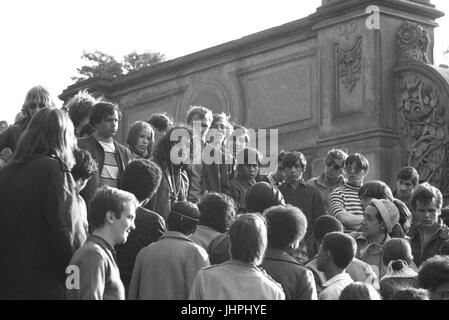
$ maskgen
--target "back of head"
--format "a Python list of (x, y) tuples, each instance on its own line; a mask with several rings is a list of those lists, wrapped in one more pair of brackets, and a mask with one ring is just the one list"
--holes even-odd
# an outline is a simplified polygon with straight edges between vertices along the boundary
[(226, 195), (217, 193), (208, 193), (202, 198), (198, 204), (198, 208), (200, 212), (199, 220), (199, 224), (202, 225), (207, 226), (221, 233), (226, 232), (235, 216), (236, 208), (233, 199)]
[(173, 123), (169, 117), (164, 114), (156, 113), (151, 116), (151, 118), (146, 122), (149, 124), (156, 130), (161, 132), (162, 131), (166, 131), (172, 127)]
[(332, 259), (335, 265), (336, 266), (341, 269), (346, 269), (353, 259), (357, 250), (357, 246), (355, 241), (350, 235), (339, 232), (332, 232), (327, 234), (326, 234), (321, 245), (323, 251), (328, 251), (332, 254)]
[(93, 96), (89, 94), (87, 90), (82, 90), (75, 95), (66, 103), (65, 108), (68, 110), (70, 119), (71, 119), (75, 127), (75, 128), (79, 126), (83, 120), (89, 117), (91, 110), (93, 106), (97, 101)]
[(192, 154), (193, 150), (192, 143), (192, 135), (193, 137), (192, 129), (183, 125), (176, 125), (169, 130), (165, 135), (160, 138), (155, 147), (153, 154), (153, 160), (162, 166), (165, 166), (169, 164), (174, 162), (171, 157), (171, 152), (173, 147), (178, 144), (180, 139), (189, 139), (190, 145), (190, 153)]
[(373, 180), (368, 182), (367, 182), (362, 185), (358, 192), (360, 198), (364, 198), (363, 197), (367, 198), (382, 199), (393, 200), (393, 194), (390, 188), (387, 184), (382, 181), (377, 180)]
[(346, 286), (343, 290), (340, 295), (339, 300), (381, 300), (381, 297), (377, 291), (371, 284), (367, 283), (358, 282), (354, 282)]
[(152, 197), (157, 190), (160, 184), (162, 175), (160, 168), (152, 161), (145, 159), (137, 159), (130, 162), (123, 173), (121, 179), (121, 189), (130, 192), (135, 195), (139, 202), (141, 202)]
[(104, 187), (96, 190), (96, 192), (89, 202), (88, 211), (88, 216), (89, 228), (91, 232), (104, 226), (107, 212), (112, 211), (118, 220), (127, 203), (132, 203), (136, 207), (138, 206), (138, 202), (134, 195), (128, 192), (110, 187)]
[(105, 101), (99, 101), (92, 107), (91, 112), (89, 118), (89, 124), (93, 127), (95, 128), (102, 120), (109, 116), (113, 116), (115, 112), (117, 112), (119, 120), (121, 119), (121, 113), (119, 108), (118, 105), (111, 102)]
[(264, 216), (267, 222), (268, 232), (268, 246), (272, 248), (284, 250), (288, 248), (292, 244), (303, 239), (307, 229), (307, 220), (305, 216), (299, 208), (289, 205), (285, 206), (279, 205), (268, 209), (264, 212)]
[(250, 187), (246, 194), (245, 198), (246, 202), (246, 208), (248, 212), (254, 212), (261, 213), (265, 210), (273, 206), (281, 205), (285, 204), (284, 198), (278, 189), (274, 187), (270, 184), (266, 182), (258, 182)]
[(315, 240), (319, 243), (323, 240), (325, 235), (331, 232), (343, 232), (344, 228), (342, 224), (339, 220), (332, 216), (328, 215), (324, 215), (320, 216), (316, 219), (313, 227), (313, 231)]
[(408, 166), (401, 168), (397, 173), (397, 179), (400, 180), (404, 180), (406, 181), (411, 180), (412, 183), (416, 185), (419, 183), (419, 174), (417, 170), (413, 167), (409, 166)]
[(198, 209), (196, 205), (187, 201), (181, 201), (175, 202), (172, 205), (166, 221), (168, 231), (176, 231), (184, 234), (185, 235), (189, 235), (195, 232), (199, 219), (200, 214)]
[(37, 155), (49, 155), (58, 157), (71, 169), (75, 163), (73, 152), (76, 147), (76, 140), (73, 125), (66, 112), (60, 109), (52, 108), (44, 108), (39, 111), (31, 120), (28, 126), (22, 134), (12, 159), (12, 162), (24, 162)]
[(428, 259), (422, 264), (418, 272), (418, 283), (419, 287), (429, 290), (431, 293), (441, 285), (449, 283), (449, 256), (444, 256), (438, 255)]
[(429, 295), (428, 291), (424, 289), (415, 288), (409, 287), (411, 288), (405, 288), (397, 289), (392, 295), (390, 300), (417, 300), (415, 301), (424, 300), (429, 300)]
[[(392, 261), (402, 260), (409, 264), (412, 262), (413, 258), (411, 249), (410, 245), (407, 240), (398, 238), (393, 238), (385, 243), (383, 246), (382, 255), (382, 260), (384, 265), (387, 266)], [(395, 270), (400, 270), (402, 267), (398, 265), (392, 267)]]
[(86, 181), (96, 174), (98, 169), (96, 161), (93, 158), (91, 154), (88, 150), (84, 149), (76, 149), (74, 152), (75, 164), (72, 168), (71, 172), (73, 177), (75, 181), (81, 179)]
[(265, 220), (261, 215), (255, 214), (245, 214), (241, 215), (238, 215), (231, 225), (228, 233), (231, 245), (231, 258), (247, 263), (258, 265), (261, 263), (267, 246), (267, 229)]

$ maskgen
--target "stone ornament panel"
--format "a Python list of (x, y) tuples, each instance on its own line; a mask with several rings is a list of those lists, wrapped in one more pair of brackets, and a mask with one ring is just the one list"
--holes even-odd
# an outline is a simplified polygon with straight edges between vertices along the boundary
[(430, 37), (426, 30), (423, 29), (423, 27), (415, 23), (409, 21), (405, 21), (401, 26), (398, 31), (396, 35), (396, 51), (397, 63), (401, 64), (414, 61), (415, 62), (429, 63), (429, 60), (427, 54), (430, 42)]
[(398, 108), (401, 118), (401, 134), (405, 145), (404, 145), (407, 158), (407, 164), (416, 168), (420, 174), (421, 181), (426, 181), (440, 188), (443, 194), (449, 195), (449, 140), (447, 114), (446, 107), (444, 103), (447, 99), (429, 78), (413, 72), (406, 72), (399, 77)]

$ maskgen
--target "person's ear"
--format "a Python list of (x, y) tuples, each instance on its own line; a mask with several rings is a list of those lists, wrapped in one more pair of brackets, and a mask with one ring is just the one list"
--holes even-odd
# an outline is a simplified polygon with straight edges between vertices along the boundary
[(106, 213), (105, 222), (108, 224), (113, 224), (116, 219), (115, 220), (115, 216), (113, 212), (114, 211), (108, 210)]

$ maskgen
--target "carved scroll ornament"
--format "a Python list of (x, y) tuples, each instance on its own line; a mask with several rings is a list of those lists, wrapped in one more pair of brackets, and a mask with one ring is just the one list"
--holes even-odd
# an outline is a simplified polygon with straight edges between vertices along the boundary
[(396, 36), (396, 50), (397, 60), (398, 64), (404, 63), (412, 61), (416, 61), (425, 63), (429, 63), (429, 60), (427, 56), (427, 53), (430, 42), (430, 38), (427, 32), (418, 24), (406, 21), (402, 24)]
[(401, 131), (405, 138), (408, 165), (415, 167), (420, 174), (420, 180), (427, 181), (433, 185), (437, 186), (445, 194), (449, 193), (448, 165), (449, 159), (449, 140), (447, 124), (445, 117), (445, 110), (441, 102), (442, 101), (440, 91), (427, 79), (417, 75), (407, 74), (401, 80), (399, 87), (399, 111), (402, 118), (402, 126)]
[(356, 39), (356, 40), (352, 47), (347, 48), (342, 44), (338, 45), (337, 48), (338, 75), (345, 87), (350, 93), (354, 87), (357, 83), (360, 78), (361, 72), (361, 52), (362, 50), (361, 45), (362, 41), (360, 37)]

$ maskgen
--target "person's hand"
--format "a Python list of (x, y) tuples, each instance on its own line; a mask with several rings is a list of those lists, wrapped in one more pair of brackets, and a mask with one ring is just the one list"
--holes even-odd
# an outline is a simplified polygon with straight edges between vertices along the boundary
[(0, 157), (0, 168), (6, 165), (6, 162), (2, 159)]

